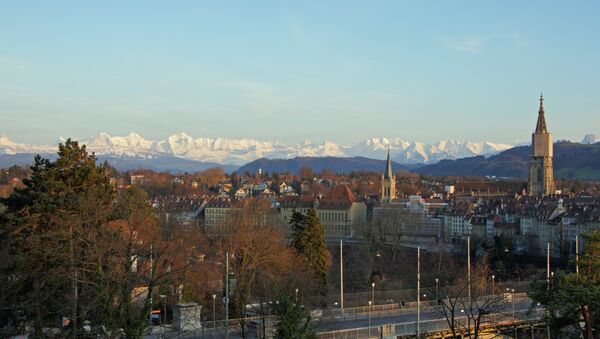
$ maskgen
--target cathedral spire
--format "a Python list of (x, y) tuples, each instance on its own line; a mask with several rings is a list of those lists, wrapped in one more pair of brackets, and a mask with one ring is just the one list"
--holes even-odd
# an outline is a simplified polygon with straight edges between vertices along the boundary
[(538, 118), (535, 133), (548, 133), (545, 118), (545, 114), (543, 104), (543, 94), (541, 94), (540, 97), (540, 104), (538, 114)]
[(392, 166), (390, 156), (390, 148), (388, 144), (388, 151), (387, 156), (386, 169), (384, 173), (384, 179), (391, 179), (393, 175), (392, 168)]

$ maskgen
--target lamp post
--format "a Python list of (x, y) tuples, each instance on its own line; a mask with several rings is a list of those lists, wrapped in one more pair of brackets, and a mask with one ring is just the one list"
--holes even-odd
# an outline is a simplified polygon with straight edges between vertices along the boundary
[(342, 314), (344, 313), (344, 288), (343, 269), (343, 241), (344, 240), (340, 239), (340, 306)]
[(226, 326), (225, 338), (228, 339), (229, 321), (229, 254), (230, 253), (226, 252), (226, 265), (225, 284), (226, 288), (225, 293), (225, 300), (224, 298), (225, 306), (225, 328)]
[(295, 302), (297, 306), (298, 303), (298, 294), (299, 290), (297, 287), (295, 290)]
[(166, 295), (162, 295), (162, 293), (159, 297), (163, 302), (163, 316), (161, 316), (160, 322), (162, 326), (165, 322), (166, 324)]
[(216, 326), (216, 294), (214, 294), (212, 295), (213, 303), (213, 328), (217, 327)]
[(435, 279), (436, 285), (436, 300), (437, 300), (441, 299), (439, 297), (439, 279), (437, 278)]
[(513, 287), (512, 289), (508, 288), (506, 290), (510, 292), (511, 292), (512, 296), (511, 295), (512, 303), (512, 312), (513, 322), (515, 334), (515, 338), (517, 338), (517, 331), (515, 313), (515, 290)]
[(373, 281), (371, 285), (372, 287), (372, 297), (371, 299), (374, 307), (375, 304), (374, 291), (375, 284)]
[(493, 275), (491, 276), (492, 280), (492, 294), (495, 295), (495, 275)]
[(417, 246), (417, 312), (416, 337), (420, 339), (420, 278), (420, 246)]
[(163, 338), (165, 337), (166, 325), (166, 295), (159, 295), (160, 299), (164, 300), (163, 301), (163, 305), (164, 321), (163, 320), (162, 316), (161, 318), (161, 325), (163, 328)]
[(470, 240), (470, 236), (468, 236), (467, 239), (467, 270), (468, 278), (467, 276), (468, 284), (468, 294), (469, 302), (471, 302), (471, 265)]
[(371, 330), (371, 318), (372, 306), (372, 302), (370, 299), (368, 303), (369, 304), (369, 308), (368, 325), (368, 338), (370, 338)]

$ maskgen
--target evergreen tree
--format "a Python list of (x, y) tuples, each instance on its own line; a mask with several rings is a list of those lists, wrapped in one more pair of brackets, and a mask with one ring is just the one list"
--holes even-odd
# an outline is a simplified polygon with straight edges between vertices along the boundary
[[(91, 263), (85, 260), (95, 251), (93, 241), (100, 228), (107, 218), (114, 199), (114, 192), (105, 169), (96, 165), (96, 157), (88, 154), (85, 147), (70, 139), (59, 145), (58, 159), (54, 162), (35, 156), (31, 178), (24, 180), (25, 188), (17, 190), (8, 198), (1, 201), (9, 208), (0, 218), (0, 249), (5, 252), (0, 269), (1, 305), (13, 305), (12, 315), (19, 311), (33, 322), (38, 332), (44, 325), (55, 327), (60, 317), (70, 317), (73, 337), (77, 335), (77, 329), (93, 301), (95, 297), (81, 292), (92, 279), (97, 267), (107, 264), (101, 260)], [(81, 302), (86, 298), (86, 304)]]
[[(571, 333), (574, 329), (578, 330), (587, 338), (592, 338), (594, 325), (600, 324), (600, 232), (596, 231), (584, 237), (585, 251), (579, 263), (579, 274), (557, 271), (551, 279), (549, 287), (546, 281), (537, 281), (532, 284), (530, 295), (532, 299), (544, 305), (548, 311), (547, 319), (554, 337), (561, 337), (567, 333)], [(579, 324), (584, 324), (583, 328)]]
[(167, 284), (174, 273), (188, 263), (188, 251), (182, 251), (190, 236), (183, 234), (177, 239), (163, 239), (153, 209), (149, 204), (147, 194), (138, 187), (116, 193), (111, 183), (107, 166), (96, 166), (96, 157), (87, 153), (86, 148), (69, 139), (59, 146), (58, 158), (55, 162), (37, 156), (32, 167), (31, 179), (24, 180), (25, 187), (17, 190), (8, 198), (0, 201), (7, 209), (0, 216), (0, 326), (24, 320), (34, 326), (33, 337), (44, 337), (43, 327), (57, 328), (67, 324), (61, 337), (79, 337), (82, 333), (83, 322), (88, 321), (106, 337), (110, 337), (122, 331), (127, 338), (141, 338), (145, 329), (145, 322), (151, 309), (150, 298), (139, 297), (139, 288), (144, 287), (150, 296), (157, 284)]
[(283, 339), (309, 339), (316, 338), (316, 334), (311, 324), (311, 319), (310, 314), (305, 307), (294, 302), (289, 295), (282, 295), (274, 306), (274, 312), (278, 317), (278, 322), (276, 326), (276, 338)]
[(291, 245), (300, 255), (304, 257), (305, 261), (312, 271), (318, 283), (320, 292), (323, 296), (327, 294), (327, 267), (329, 254), (324, 237), (324, 229), (314, 209), (310, 209), (306, 216), (296, 212), (292, 216), (290, 223), (292, 227), (293, 237)]
[(295, 210), (292, 213), (292, 214), (289, 222), (292, 234), (292, 239), (291, 246), (295, 249), (300, 253), (302, 252), (302, 242), (299, 241), (305, 228), (305, 216), (301, 213)]

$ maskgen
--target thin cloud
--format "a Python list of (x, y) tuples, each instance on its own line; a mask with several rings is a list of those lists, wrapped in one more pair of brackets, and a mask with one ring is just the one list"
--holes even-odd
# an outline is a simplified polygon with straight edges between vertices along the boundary
[(450, 40), (452, 39), (447, 39), (443, 40), (443, 44), (448, 48), (461, 52), (466, 53), (476, 53), (480, 52), (483, 46), (484, 39), (480, 37), (475, 36), (473, 37), (469, 37), (458, 39)]

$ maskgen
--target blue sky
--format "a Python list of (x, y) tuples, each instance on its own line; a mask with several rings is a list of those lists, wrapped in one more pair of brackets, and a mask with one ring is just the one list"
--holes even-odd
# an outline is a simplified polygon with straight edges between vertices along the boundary
[(0, 3), (0, 132), (17, 141), (35, 143), (53, 142), (60, 136), (85, 137), (103, 132), (119, 135), (134, 131), (149, 139), (158, 139), (183, 131), (193, 136), (271, 139), (292, 143), (308, 139), (353, 144), (364, 138), (386, 136), (429, 142), (449, 138), (456, 140), (510, 142), (528, 139), (534, 127), (540, 90), (544, 92), (548, 124), (555, 137), (578, 140), (587, 132), (600, 133), (600, 115), (596, 98), (600, 91), (600, 1), (300, 1), (294, 2), (280, 1), (4, 1)]

